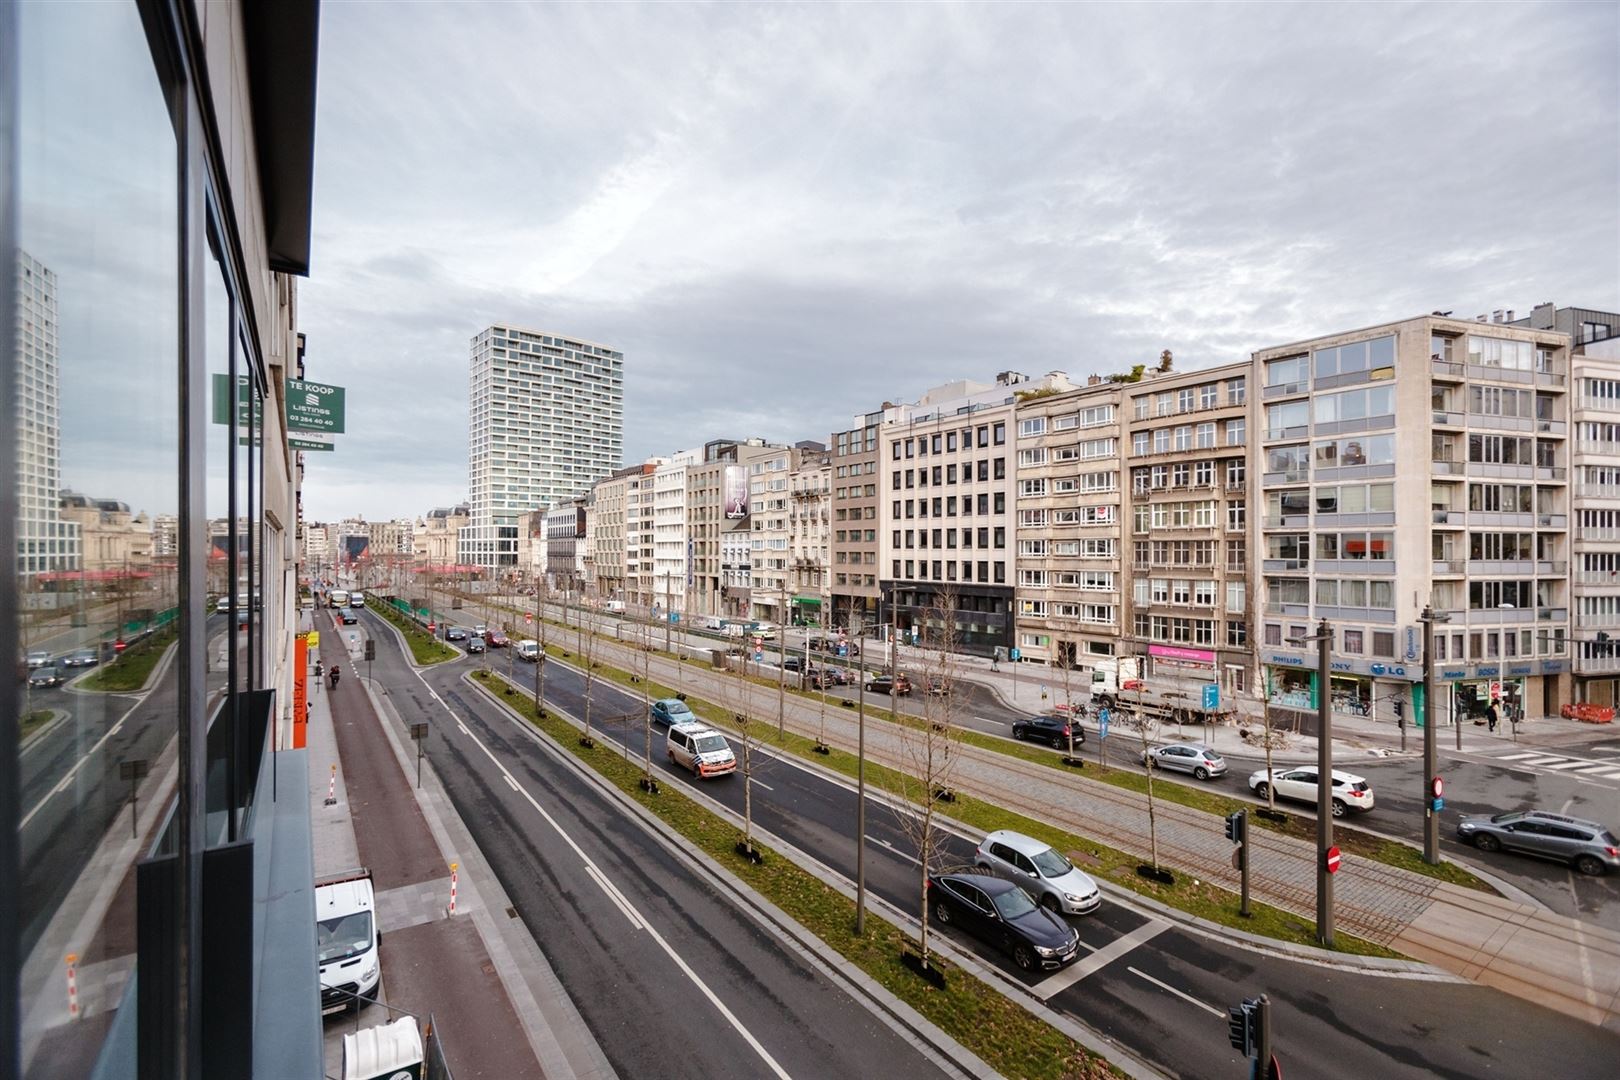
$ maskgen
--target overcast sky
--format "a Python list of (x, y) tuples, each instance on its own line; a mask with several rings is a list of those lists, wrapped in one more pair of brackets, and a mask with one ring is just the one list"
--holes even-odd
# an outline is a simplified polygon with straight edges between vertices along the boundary
[(1269, 344), (1445, 309), (1463, 316), (1546, 301), (1620, 309), (1620, 21), (1616, 5), (895, 5), (373, 4), (323, 4), (312, 268), (300, 294), (311, 378), (348, 387), (348, 431), (335, 454), (311, 454), (304, 501), (310, 518), (414, 516), (467, 497), (467, 343), (490, 322), (509, 322), (603, 342), (624, 351), (626, 462), (732, 436), (822, 440), (857, 413), (955, 378), (991, 379), (996, 371), (1110, 373), (1173, 351), (1178, 369), (1232, 361)]

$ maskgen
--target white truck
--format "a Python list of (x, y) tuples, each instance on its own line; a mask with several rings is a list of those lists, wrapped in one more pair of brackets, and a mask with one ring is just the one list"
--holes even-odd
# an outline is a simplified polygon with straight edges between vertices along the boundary
[(1103, 658), (1092, 662), (1090, 694), (1095, 704), (1111, 706), (1117, 702), (1121, 693), (1136, 690), (1140, 687), (1140, 660), (1134, 656), (1133, 657)]
[(316, 881), (315, 886), (316, 929), (322, 1014), (348, 1009), (356, 1015), (368, 1000), (375, 998), (380, 982), (380, 932), (376, 924), (373, 882), (369, 869), (358, 868)]

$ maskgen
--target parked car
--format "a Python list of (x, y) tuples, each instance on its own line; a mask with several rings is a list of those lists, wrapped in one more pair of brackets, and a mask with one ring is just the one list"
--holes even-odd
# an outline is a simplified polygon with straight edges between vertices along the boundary
[[(1259, 798), (1265, 798), (1269, 789), (1274, 788), (1278, 797), (1313, 804), (1317, 802), (1319, 772), (1315, 765), (1291, 769), (1259, 770), (1249, 777), (1248, 786)], [(1374, 795), (1369, 783), (1359, 776), (1336, 770), (1332, 771), (1332, 817), (1343, 817), (1351, 809), (1362, 811), (1372, 810), (1374, 803)]]
[(999, 830), (989, 834), (975, 852), (976, 864), (1014, 882), (1031, 894), (1035, 901), (1050, 911), (1084, 915), (1096, 910), (1101, 902), (1100, 890), (1094, 880), (1049, 845), (1026, 835), (1010, 830)]
[(1036, 905), (1023, 890), (1008, 881), (986, 875), (952, 874), (929, 875), (930, 911), (935, 922), (943, 926), (959, 925), (962, 929), (1009, 953), (1020, 968), (1028, 972), (1061, 967), (1078, 956), (1078, 933), (1060, 917)]
[(1074, 746), (1085, 744), (1084, 730), (1077, 724), (1072, 724), (1066, 717), (1050, 714), (1045, 714), (1019, 720), (1012, 723), (1012, 735), (1015, 739), (1045, 742), (1057, 749), (1067, 749), (1072, 731)]
[(448, 626), (445, 632), (445, 641), (465, 641), (468, 636), (468, 631), (466, 628), (457, 626)]
[(865, 682), (865, 691), (870, 692), (888, 694), (892, 696), (908, 696), (911, 692), (912, 688), (908, 677), (902, 674), (891, 679), (889, 675), (877, 675)]
[(790, 672), (800, 672), (806, 669), (805, 661), (801, 657), (793, 656), (789, 656), (784, 658), (781, 665), (784, 670)]
[(51, 665), (34, 668), (28, 675), (28, 684), (30, 688), (38, 689), (61, 686), (66, 679), (60, 668)]
[(695, 778), (701, 779), (735, 772), (737, 765), (733, 752), (722, 734), (700, 723), (673, 724), (669, 729), (666, 742), (666, 751), (669, 761), (674, 765), (691, 770)]
[(1146, 767), (1189, 773), (1201, 781), (1226, 774), (1227, 768), (1225, 761), (1211, 748), (1195, 743), (1177, 743), (1148, 749), (1143, 755), (1143, 762)]
[(1598, 876), (1620, 869), (1620, 840), (1599, 823), (1542, 810), (1530, 810), (1494, 815), (1465, 815), (1456, 827), (1459, 840), (1487, 852), (1507, 850), (1566, 863), (1585, 875)]
[(854, 675), (847, 669), (839, 667), (827, 667), (823, 669), (828, 685), (850, 685), (854, 679)]
[(467, 637), (464, 647), (469, 654), (476, 653), (480, 654), (485, 653), (486, 649), (485, 642), (482, 636), (475, 634)]
[(504, 632), (498, 629), (487, 630), (484, 636), (486, 644), (492, 648), (508, 647), (509, 640)]
[(940, 676), (932, 676), (927, 679), (927, 693), (932, 696), (950, 696), (950, 681)]
[(61, 666), (71, 668), (96, 666), (99, 662), (100, 657), (98, 652), (95, 648), (78, 649), (66, 655), (60, 662)]
[(26, 655), (26, 664), (29, 669), (34, 669), (51, 664), (52, 656), (50, 650), (31, 650)]
[(684, 701), (677, 698), (666, 698), (654, 702), (651, 707), (651, 719), (658, 724), (671, 725), (696, 722), (697, 718)]

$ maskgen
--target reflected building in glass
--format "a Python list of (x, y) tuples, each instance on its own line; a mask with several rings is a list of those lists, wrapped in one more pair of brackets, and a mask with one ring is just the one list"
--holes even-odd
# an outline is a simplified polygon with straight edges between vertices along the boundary
[(21, 248), (17, 252), (16, 412), (17, 428), (17, 573), (26, 576), (79, 569), (79, 539), (77, 527), (60, 514), (61, 472), (60, 385), (57, 282), (55, 272)]

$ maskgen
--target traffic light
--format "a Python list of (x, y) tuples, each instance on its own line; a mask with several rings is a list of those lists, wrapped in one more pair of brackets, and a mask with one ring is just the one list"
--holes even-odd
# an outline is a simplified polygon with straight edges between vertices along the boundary
[(1228, 840), (1236, 844), (1242, 844), (1246, 842), (1246, 811), (1240, 809), (1229, 814), (1225, 820), (1225, 834)]
[(1248, 1058), (1253, 1058), (1255, 1039), (1255, 1003), (1253, 999), (1245, 999), (1241, 1005), (1228, 1007), (1230, 1045)]
[(364, 659), (371, 661), (375, 660), (376, 650), (375, 639), (368, 638), (364, 644)]
[(1402, 718), (1404, 715), (1404, 702), (1398, 699), (1393, 702), (1393, 707), (1394, 713), (1397, 718)]

